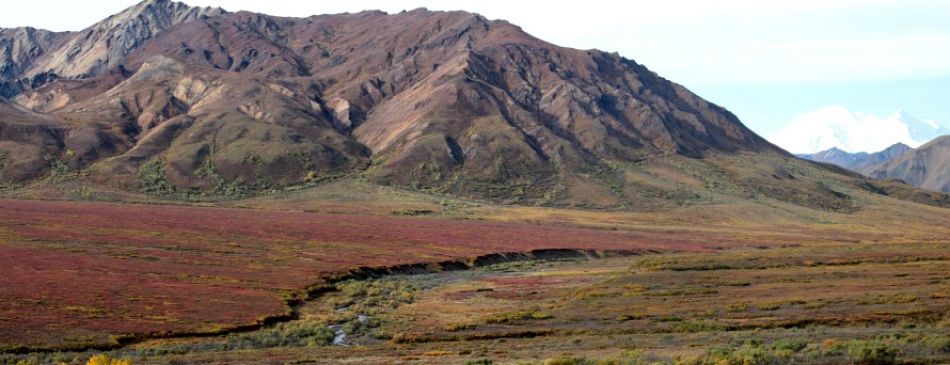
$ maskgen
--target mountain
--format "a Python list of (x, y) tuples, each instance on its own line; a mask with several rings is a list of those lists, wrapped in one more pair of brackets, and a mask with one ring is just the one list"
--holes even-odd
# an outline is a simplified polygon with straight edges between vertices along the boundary
[[(14, 95), (23, 90), (24, 87), (34, 87), (31, 79), (20, 79), (38, 58), (42, 57), (49, 50), (59, 48), (69, 37), (71, 33), (63, 32), (54, 32), (26, 27), (10, 29), (0, 29), (0, 96), (8, 97)], [(36, 82), (45, 82), (41, 76)]]
[[(946, 196), (921, 196), (909, 188), (893, 184), (880, 186), (845, 171), (801, 162), (745, 127), (734, 115), (640, 65), (615, 53), (559, 47), (531, 36), (515, 25), (465, 12), (436, 12), (420, 9), (390, 15), (379, 11), (294, 18), (193, 7), (166, 0), (148, 0), (79, 32), (50, 35), (32, 58), (23, 56), (1, 81), (11, 86), (3, 103), (10, 117), (0, 119), (0, 182), (12, 187), (54, 183), (67, 174), (87, 183), (177, 197), (205, 196), (234, 197), (353, 174), (376, 184), (513, 203), (647, 209), (739, 199), (771, 199), (812, 208), (849, 211), (858, 207), (853, 194), (884, 193), (937, 204), (950, 203)], [(12, 54), (8, 41), (3, 51)]]
[(806, 154), (798, 155), (798, 157), (814, 161), (834, 164), (866, 175), (882, 164), (914, 149), (902, 143), (897, 143), (883, 150), (871, 154), (863, 152), (855, 153), (850, 153), (842, 150), (836, 147), (813, 154)]
[(896, 143), (902, 143), (912, 147), (917, 147), (943, 134), (950, 134), (950, 129), (933, 120), (920, 120), (905, 112), (901, 111), (883, 118), (871, 115), (852, 112), (841, 106), (830, 106), (795, 117), (791, 122), (771, 136), (769, 140), (790, 152), (801, 154), (813, 154), (833, 148), (837, 148), (850, 153), (879, 151)]
[(912, 185), (938, 191), (950, 192), (950, 134), (933, 140), (916, 149), (885, 163), (871, 172), (870, 176), (881, 179), (896, 179), (904, 181)]

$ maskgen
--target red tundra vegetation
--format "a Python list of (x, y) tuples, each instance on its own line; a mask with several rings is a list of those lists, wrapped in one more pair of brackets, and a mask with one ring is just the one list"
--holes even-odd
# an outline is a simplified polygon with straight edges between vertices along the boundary
[(264, 318), (288, 314), (287, 295), (320, 283), (321, 278), (355, 268), (447, 261), (500, 252), (518, 252), (549, 248), (605, 250), (707, 250), (724, 244), (725, 239), (714, 237), (602, 230), (529, 224), (405, 217), (334, 215), (284, 211), (95, 203), (0, 200), (0, 348), (59, 348), (110, 345), (129, 337), (211, 332), (257, 323)]

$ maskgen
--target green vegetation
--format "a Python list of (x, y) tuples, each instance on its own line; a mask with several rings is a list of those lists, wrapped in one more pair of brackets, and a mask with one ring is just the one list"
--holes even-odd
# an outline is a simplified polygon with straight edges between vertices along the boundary
[(145, 163), (140, 167), (138, 175), (141, 190), (147, 193), (159, 195), (171, 195), (175, 193), (176, 189), (174, 185), (170, 183), (162, 171), (164, 163), (163, 159), (154, 159)]
[(896, 360), (898, 353), (898, 349), (893, 346), (877, 340), (870, 341), (852, 341), (847, 344), (847, 353), (854, 362), (862, 364), (876, 365), (891, 364)]
[(321, 323), (306, 321), (293, 321), (295, 322), (282, 323), (264, 330), (230, 335), (227, 342), (221, 346), (233, 349), (264, 348), (307, 346), (315, 347), (327, 345), (333, 340), (334, 334), (327, 326)]
[[(239, 177), (229, 181), (220, 175), (211, 158), (209, 156), (205, 161), (201, 168), (195, 171), (195, 177), (210, 179), (212, 187), (205, 191), (198, 192), (192, 191), (191, 194), (210, 195), (231, 199), (246, 197), (252, 193), (252, 188), (245, 183), (243, 179)], [(255, 166), (255, 174), (260, 174), (260, 159), (258, 156), (256, 159), (252, 158), (252, 165)], [(271, 183), (262, 183), (261, 185), (254, 188), (258, 190), (263, 189), (267, 189)], [(262, 177), (260, 181), (265, 181)]]
[(641, 349), (624, 351), (619, 356), (593, 357), (563, 355), (543, 360), (542, 365), (638, 365), (657, 364), (680, 365), (722, 365), (726, 364), (749, 365), (765, 365), (813, 363), (843, 363), (877, 365), (900, 363), (900, 353), (915, 352), (919, 354), (938, 354), (941, 350), (921, 341), (916, 343), (905, 341), (903, 348), (878, 340), (856, 340), (840, 343), (832, 341), (827, 344), (808, 344), (800, 340), (779, 340), (765, 346), (758, 340), (750, 340), (738, 345), (729, 345), (712, 347), (697, 355), (665, 355), (647, 352)]
[(305, 347), (314, 348), (328, 345), (333, 341), (334, 333), (327, 325), (319, 322), (304, 320), (296, 321), (278, 324), (274, 326), (251, 332), (230, 334), (219, 338), (210, 340), (158, 345), (145, 348), (131, 348), (115, 351), (115, 355), (136, 359), (145, 359), (163, 356), (208, 353), (216, 353), (232, 351), (263, 349)]
[(45, 160), (48, 165), (47, 174), (44, 180), (45, 183), (54, 184), (60, 183), (72, 178), (78, 176), (78, 172), (72, 171), (69, 167), (66, 162), (72, 155), (72, 151), (67, 150), (66, 154), (62, 157), (50, 156), (45, 157)]
[(70, 195), (74, 198), (82, 200), (95, 200), (97, 196), (93, 189), (86, 185), (82, 185), (71, 191)]
[(675, 328), (676, 332), (692, 333), (697, 332), (704, 332), (719, 331), (723, 329), (723, 326), (719, 324), (707, 321), (687, 321), (678, 323)]
[(416, 294), (420, 288), (413, 283), (406, 280), (400, 280), (393, 278), (384, 278), (369, 280), (348, 280), (335, 284), (338, 293), (327, 297), (327, 303), (336, 308), (347, 308), (348, 312), (358, 313), (371, 316), (391, 310), (401, 305), (413, 302)]
[(163, 159), (159, 158), (148, 161), (140, 167), (138, 175), (140, 190), (146, 193), (173, 199), (190, 200), (200, 199), (204, 197), (212, 197), (226, 199), (234, 199), (246, 197), (252, 194), (254, 189), (249, 186), (240, 178), (229, 181), (219, 174), (210, 159), (206, 160), (202, 167), (195, 171), (195, 177), (209, 179), (212, 187), (206, 190), (192, 189), (181, 190), (169, 181), (162, 170), (165, 163)]
[(549, 313), (533, 307), (532, 309), (522, 310), (503, 313), (490, 317), (485, 320), (486, 323), (502, 324), (526, 320), (542, 320), (551, 319), (553, 316)]

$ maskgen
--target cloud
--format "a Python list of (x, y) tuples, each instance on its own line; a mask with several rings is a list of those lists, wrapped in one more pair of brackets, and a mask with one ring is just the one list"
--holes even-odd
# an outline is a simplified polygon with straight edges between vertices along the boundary
[(796, 116), (784, 127), (769, 137), (770, 141), (793, 153), (815, 153), (835, 147), (848, 152), (877, 152), (899, 142), (915, 148), (949, 131), (936, 121), (918, 119), (906, 112), (897, 112), (885, 117), (851, 111), (842, 106), (833, 105)]

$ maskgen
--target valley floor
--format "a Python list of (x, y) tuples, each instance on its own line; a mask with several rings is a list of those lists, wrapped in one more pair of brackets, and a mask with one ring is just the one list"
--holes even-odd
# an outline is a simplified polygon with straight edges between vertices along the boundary
[[(804, 247), (744, 248), (711, 253), (676, 253), (590, 259), (509, 262), (468, 270), (416, 275), (389, 275), (374, 279), (348, 280), (336, 283), (332, 290), (296, 307), (300, 318), (254, 331), (211, 337), (148, 341), (108, 353), (114, 358), (128, 358), (135, 363), (232, 363), (237, 364), (284, 363), (343, 364), (669, 364), (876, 363), (936, 364), (950, 362), (950, 258), (944, 244), (829, 244)], [(9, 356), (7, 361), (22, 360), (80, 362), (92, 352)]]
[[(41, 187), (6, 192), (0, 202), (0, 363), (83, 363), (99, 351), (138, 363), (216, 363), (499, 364), (774, 363), (947, 363), (950, 299), (948, 210), (870, 194), (857, 195), (861, 209), (846, 212), (822, 211), (768, 199), (736, 200), (641, 211), (505, 205), (368, 184), (357, 179), (343, 179), (234, 200), (173, 200), (125, 192), (95, 190), (76, 201), (27, 200), (56, 191)], [(78, 199), (72, 192), (57, 199)], [(61, 191), (83, 191), (56, 185)]]

